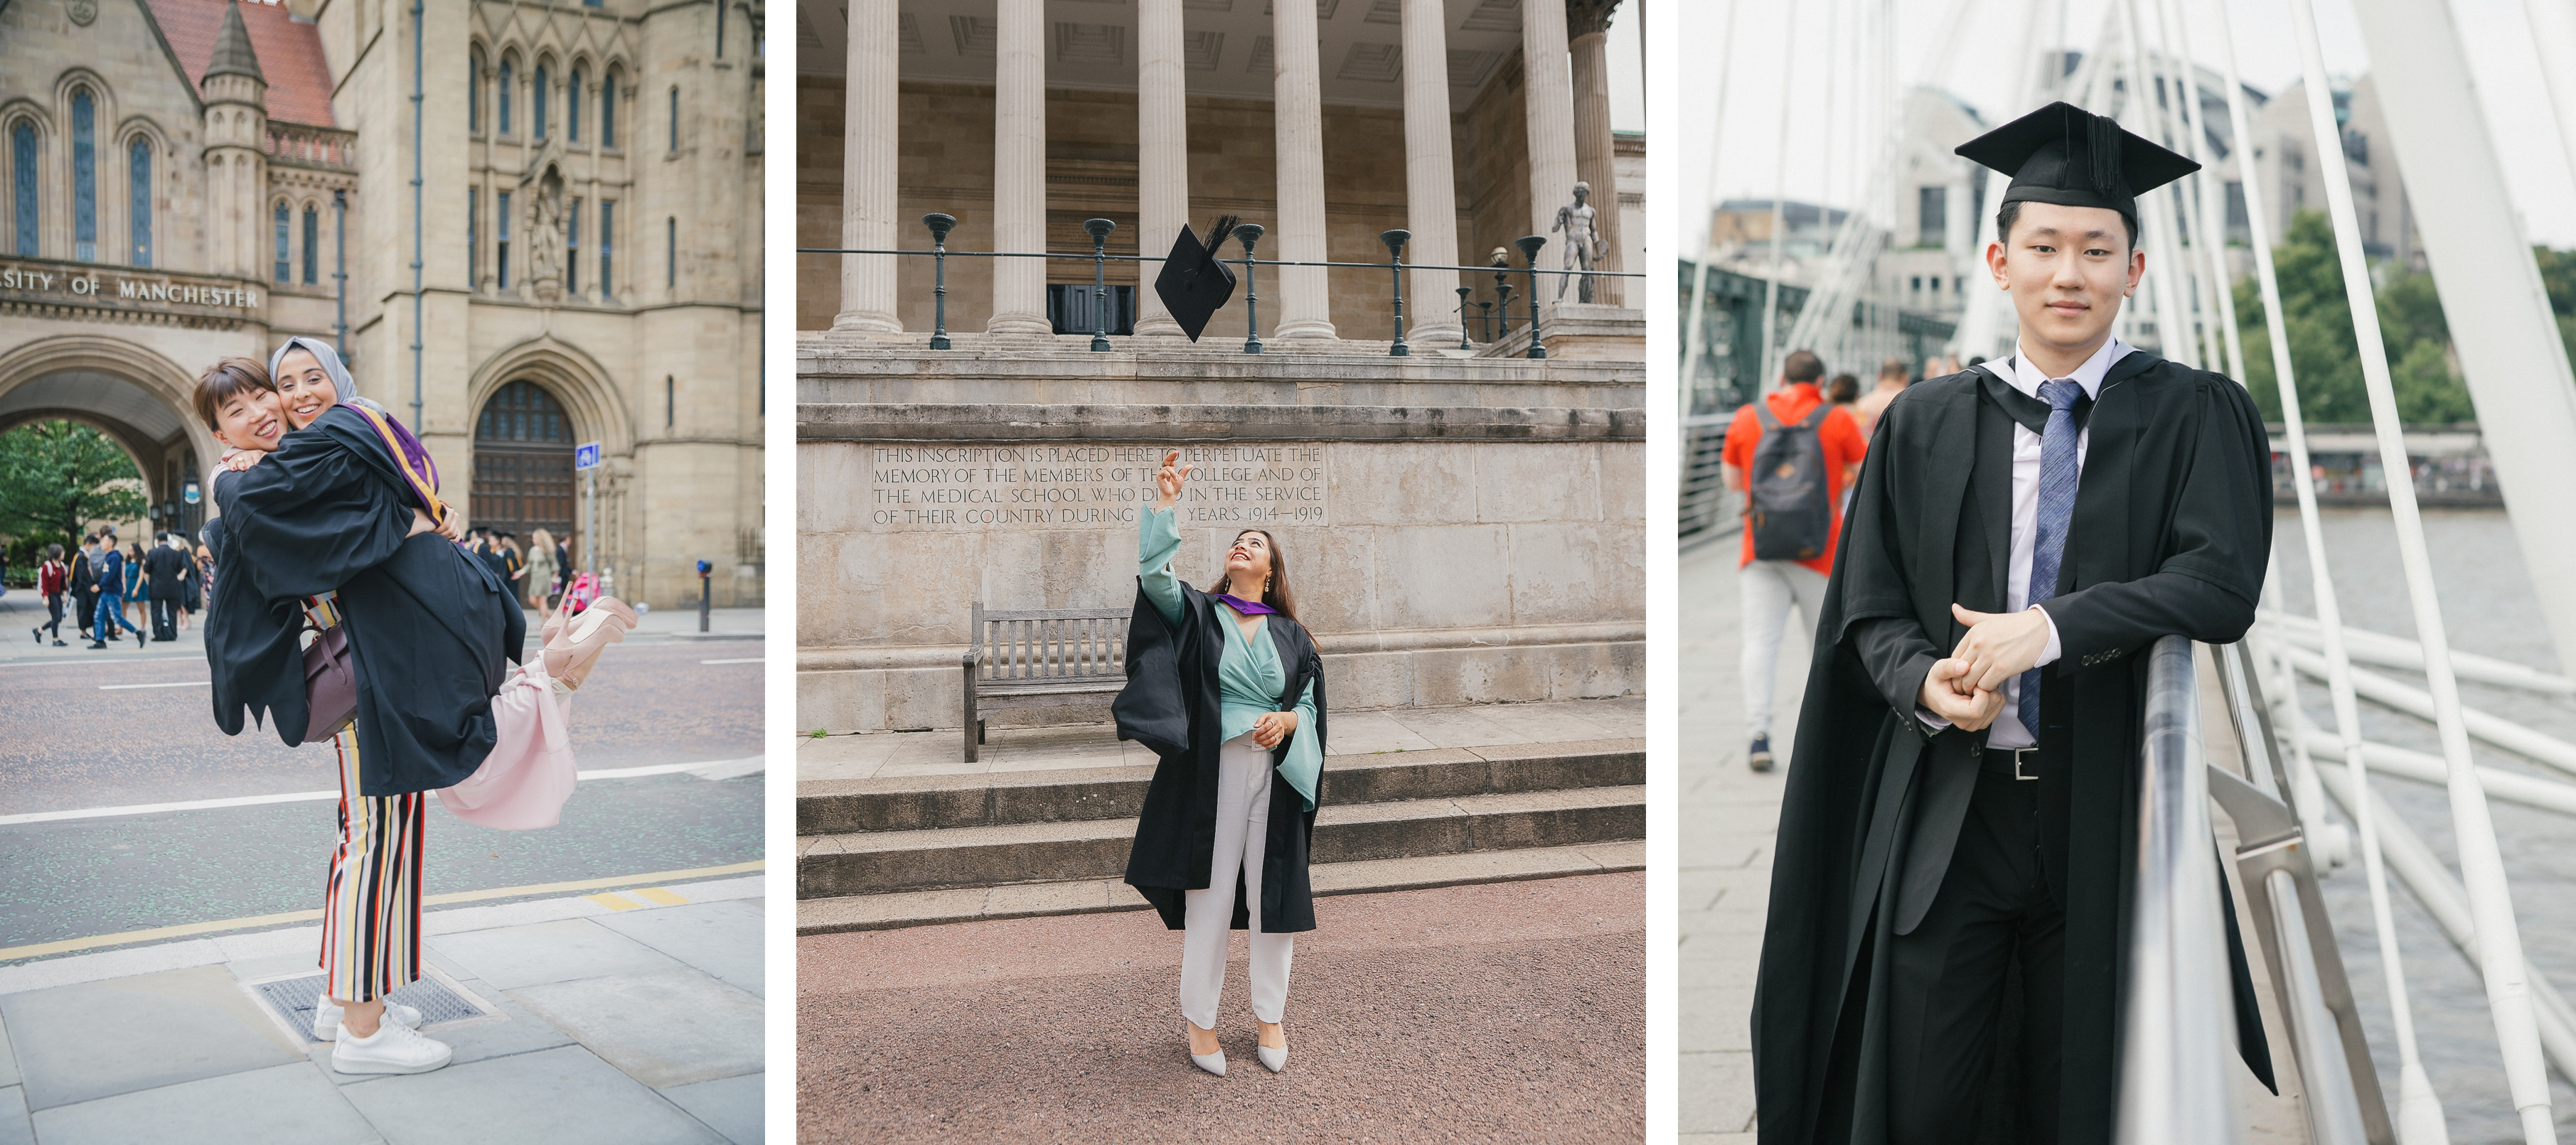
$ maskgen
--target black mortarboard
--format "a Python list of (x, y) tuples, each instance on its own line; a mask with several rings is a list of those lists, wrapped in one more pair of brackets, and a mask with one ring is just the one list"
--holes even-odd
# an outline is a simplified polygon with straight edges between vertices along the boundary
[(1954, 153), (2012, 177), (2002, 202), (2030, 201), (2112, 209), (2136, 221), (2136, 196), (2201, 169), (2198, 163), (2120, 127), (2114, 120), (2059, 100), (1957, 147)]
[(1234, 216), (1223, 216), (1216, 222), (1204, 244), (1185, 223), (1155, 281), (1156, 292), (1168, 311), (1195, 343), (1213, 315), (1229, 301), (1237, 283), (1232, 270), (1214, 254), (1234, 229)]

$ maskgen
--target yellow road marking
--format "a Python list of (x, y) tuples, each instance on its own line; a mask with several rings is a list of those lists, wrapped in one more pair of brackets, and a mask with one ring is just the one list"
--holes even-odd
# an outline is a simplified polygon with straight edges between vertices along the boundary
[(660, 887), (645, 887), (629, 892), (638, 896), (663, 905), (684, 905), (690, 903), (692, 900)]
[[(0, 948), (0, 962), (45, 956), (95, 948), (318, 920), (323, 911), (313, 909), (129, 931), (120, 933)], [(765, 859), (717, 866), (434, 895), (423, 898), (424, 906), (679, 881), (761, 871), (765, 866)]]
[(638, 903), (614, 893), (605, 892), (584, 897), (616, 911), (639, 909), (645, 904)]

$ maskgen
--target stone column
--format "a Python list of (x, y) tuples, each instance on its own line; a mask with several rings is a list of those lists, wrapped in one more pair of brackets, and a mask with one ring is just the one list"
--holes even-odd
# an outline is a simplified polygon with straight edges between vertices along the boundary
[[(1401, 12), (1408, 226), (1413, 236), (1404, 255), (1408, 263), (1430, 266), (1457, 266), (1457, 218), (1446, 58), (1444, 9), (1441, 0), (1403, 0)], [(1408, 332), (1409, 339), (1429, 347), (1454, 346), (1463, 334), (1455, 304), (1459, 275), (1455, 270), (1421, 269), (1411, 272), (1412, 313), (1419, 317)]]
[[(1188, 170), (1182, 0), (1138, 0), (1139, 207), (1137, 240), (1140, 254), (1156, 259), (1168, 252), (1181, 227), (1189, 221)], [(1180, 336), (1182, 332), (1152, 288), (1160, 262), (1137, 263), (1137, 334), (1141, 336)]]
[[(897, 243), (898, 73), (899, 22), (897, 0), (851, 0), (848, 5), (843, 244), (848, 248), (893, 249)], [(842, 256), (842, 308), (832, 324), (836, 331), (899, 332), (895, 256), (891, 255)]]
[[(1319, 69), (1319, 32), (1314, 0), (1274, 0), (1274, 115), (1277, 182), (1277, 224), (1267, 244), (1281, 260), (1324, 261), (1327, 257)], [(1280, 267), (1276, 278), (1279, 306), (1273, 338), (1284, 339), (1338, 337), (1331, 317), (1328, 272), (1324, 267)]]
[[(1606, 60), (1606, 32), (1619, 0), (1564, 0), (1570, 41), (1573, 141), (1576, 178), (1590, 186), (1589, 204), (1595, 209), (1595, 224), (1603, 249), (1599, 269), (1620, 271), (1620, 199), (1616, 180)], [(1595, 278), (1594, 301), (1617, 306), (1623, 297), (1620, 278)], [(1546, 7), (1537, 0), (1524, 0), (1525, 7)], [(1558, 204), (1571, 201), (1570, 184)], [(1559, 247), (1564, 236), (1552, 236), (1551, 247)]]
[[(1551, 230), (1557, 209), (1572, 202), (1572, 185), (1577, 181), (1566, 9), (1554, 0), (1522, 0), (1524, 91), (1532, 218), (1530, 234), (1548, 237), (1539, 258), (1542, 269), (1561, 266), (1566, 236)], [(1548, 275), (1538, 283), (1543, 302), (1555, 300), (1558, 284)]]
[[(1042, 251), (1046, 243), (1045, 187), (1044, 0), (997, 0), (998, 26), (996, 76), (994, 248), (1001, 251)], [(1046, 316), (1045, 259), (995, 259), (993, 311), (986, 330), (998, 334), (1049, 334), (1052, 328)]]

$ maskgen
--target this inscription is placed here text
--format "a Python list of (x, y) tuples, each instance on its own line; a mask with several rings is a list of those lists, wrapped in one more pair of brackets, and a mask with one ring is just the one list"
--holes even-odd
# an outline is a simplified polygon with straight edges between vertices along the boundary
[(1320, 446), (1272, 445), (1180, 446), (1050, 444), (1008, 445), (876, 445), (868, 448), (869, 520), (878, 529), (976, 529), (1134, 526), (1141, 510), (1157, 500), (1153, 478), (1165, 453), (1178, 448), (1182, 464), (1192, 465), (1179, 508), (1182, 526), (1326, 525), (1324, 451)]

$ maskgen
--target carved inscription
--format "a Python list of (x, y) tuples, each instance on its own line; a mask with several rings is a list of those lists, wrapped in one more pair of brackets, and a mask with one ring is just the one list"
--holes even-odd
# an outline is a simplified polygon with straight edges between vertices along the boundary
[(1157, 498), (1152, 479), (1165, 453), (1178, 448), (1184, 463), (1194, 464), (1179, 508), (1182, 526), (1326, 525), (1324, 449), (1310, 445), (1145, 446), (1034, 443), (1026, 445), (892, 445), (868, 447), (869, 519), (879, 529), (980, 530), (1133, 526)]

